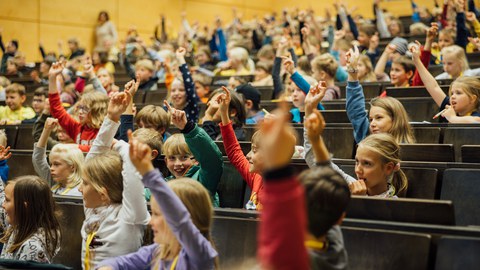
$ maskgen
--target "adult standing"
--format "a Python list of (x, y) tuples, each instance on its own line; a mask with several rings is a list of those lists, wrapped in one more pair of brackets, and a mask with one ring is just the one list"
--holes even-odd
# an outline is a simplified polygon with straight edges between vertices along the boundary
[(101, 11), (98, 16), (98, 20), (96, 28), (96, 43), (95, 50), (99, 52), (109, 52), (112, 47), (116, 44), (118, 37), (117, 32), (113, 23), (109, 19), (109, 14), (105, 11)]

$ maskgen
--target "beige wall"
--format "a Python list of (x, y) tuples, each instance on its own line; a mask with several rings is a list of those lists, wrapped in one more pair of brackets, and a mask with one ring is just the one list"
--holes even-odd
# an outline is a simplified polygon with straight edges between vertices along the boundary
[[(0, 26), (3, 30), (4, 43), (13, 38), (19, 39), (20, 50), (26, 53), (28, 61), (37, 61), (41, 59), (37, 47), (41, 41), (47, 50), (57, 50), (57, 41), (61, 39), (64, 43), (64, 51), (67, 51), (66, 39), (75, 36), (81, 41), (81, 45), (89, 49), (93, 47), (94, 28), (99, 11), (104, 10), (108, 11), (111, 19), (118, 28), (120, 39), (124, 37), (128, 28), (132, 26), (136, 26), (141, 36), (148, 41), (153, 34), (154, 27), (159, 21), (159, 15), (163, 12), (167, 17), (167, 26), (170, 33), (174, 34), (180, 23), (180, 12), (184, 9), (187, 13), (187, 17), (191, 22), (198, 20), (202, 25), (206, 23), (212, 26), (215, 16), (219, 15), (226, 21), (230, 21), (232, 17), (232, 7), (236, 6), (239, 12), (246, 18), (252, 18), (255, 14), (260, 16), (273, 11), (279, 12), (285, 7), (293, 8), (298, 7), (302, 8), (313, 7), (318, 14), (323, 14), (325, 7), (332, 7), (333, 0), (320, 1), (315, 0), (174, 0), (0, 0)], [(399, 15), (406, 15), (411, 13), (408, 0), (382, 2), (382, 6)], [(364, 5), (351, 0), (350, 3), (356, 3), (359, 7), (358, 12), (369, 18), (372, 14), (370, 0)], [(433, 6), (433, 0), (416, 0), (422, 5)]]

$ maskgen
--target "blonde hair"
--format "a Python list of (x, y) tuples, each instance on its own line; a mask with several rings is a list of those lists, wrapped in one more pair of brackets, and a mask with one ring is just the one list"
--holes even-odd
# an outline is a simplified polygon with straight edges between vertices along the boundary
[(164, 143), (163, 148), (163, 152), (165, 156), (182, 155), (192, 155), (192, 154), (186, 142), (183, 134), (176, 133), (178, 134), (174, 134), (167, 139)]
[(0, 146), (6, 147), (7, 145), (7, 138), (6, 133), (4, 129), (0, 129)]
[(454, 81), (451, 84), (449, 88), (449, 96), (453, 95), (452, 94), (452, 91), (454, 87), (458, 87), (462, 89), (469, 98), (474, 98), (475, 95), (476, 97), (475, 106), (475, 110), (480, 110), (480, 78), (476, 77), (468, 77), (464, 76), (458, 78)]
[(162, 151), (162, 140), (163, 142), (162, 136), (159, 132), (153, 129), (149, 128), (140, 128), (136, 130), (132, 134), (134, 138), (135, 138), (141, 142), (147, 144), (152, 150), (156, 150), (160, 154)]
[(394, 164), (395, 168), (391, 179), (386, 180), (391, 183), (395, 189), (394, 195), (396, 195), (403, 198), (406, 194), (408, 186), (408, 180), (404, 172), (399, 168), (401, 160), (400, 153), (400, 147), (395, 140), (390, 134), (386, 133), (371, 134), (359, 143), (358, 147), (365, 147), (374, 152), (380, 155), (382, 161), (384, 165), (390, 162)]
[(153, 72), (155, 71), (155, 68), (151, 60), (147, 59), (144, 59), (137, 61), (135, 65), (135, 69), (137, 69), (141, 67), (145, 68)]
[(73, 167), (73, 172), (68, 176), (67, 181), (66, 188), (72, 188), (80, 184), (82, 180), (81, 169), (82, 165), (84, 162), (84, 156), (82, 152), (78, 147), (78, 145), (72, 144), (57, 144), (51, 149), (50, 156), (55, 155), (59, 155), (60, 159), (67, 163), (68, 165)]
[(142, 121), (144, 125), (146, 125), (158, 131), (162, 129), (164, 131), (168, 129), (170, 125), (171, 119), (170, 114), (163, 109), (162, 107), (158, 106), (151, 105), (147, 105), (138, 112), (135, 117), (135, 121), (138, 126)]
[(96, 191), (103, 193), (106, 191), (111, 204), (115, 203), (119, 204), (122, 203), (123, 184), (122, 169), (122, 161), (120, 155), (114, 151), (107, 151), (107, 152), (99, 154), (93, 158), (87, 160), (82, 168), (82, 176), (87, 179)]
[(338, 66), (338, 64), (335, 59), (332, 55), (328, 53), (325, 53), (321, 55), (316, 57), (312, 60), (312, 68), (315, 67), (318, 71), (323, 71), (329, 75), (330, 77), (335, 78), (335, 76)]
[(372, 63), (370, 59), (367, 55), (361, 54), (359, 57), (359, 61), (363, 63), (366, 67), (367, 69), (367, 73), (361, 78), (359, 78), (359, 81), (362, 82), (376, 82), (377, 80)]
[(392, 97), (379, 97), (372, 99), (370, 103), (372, 107), (374, 106), (379, 107), (385, 110), (392, 120), (392, 124), (390, 129), (387, 133), (391, 134), (397, 143), (415, 143), (415, 138), (411, 126), (409, 122), (409, 117), (404, 107), (401, 102), (396, 99)]
[(26, 93), (25, 86), (22, 85), (18, 83), (13, 83), (9, 85), (8, 85), (5, 90), (6, 94), (16, 93), (21, 96), (25, 96)]
[[(167, 184), (179, 198), (187, 209), (193, 223), (203, 236), (214, 245), (211, 235), (211, 228), (213, 221), (213, 208), (209, 193), (202, 184), (190, 178), (181, 178), (173, 181), (169, 181)], [(182, 247), (168, 226), (165, 227), (169, 229), (164, 235), (163, 243), (161, 243), (157, 249), (157, 253), (152, 262), (157, 262), (160, 260), (172, 260), (178, 255)], [(217, 257), (215, 264), (216, 267), (218, 267)]]
[(241, 62), (241, 63), (248, 71), (252, 71), (250, 68), (249, 60), (249, 56), (248, 52), (245, 48), (241, 47), (235, 47), (230, 50), (229, 51), (229, 58), (235, 59)]
[(448, 54), (452, 55), (457, 61), (460, 61), (461, 65), (462, 72), (469, 69), (469, 65), (465, 52), (465, 50), (461, 47), (457, 45), (452, 45), (450, 46), (444, 47), (441, 51), (441, 53), (444, 57)]
[(4, 88), (10, 85), (11, 84), (10, 80), (9, 80), (4, 76), (0, 76), (0, 90), (3, 87)]
[(91, 120), (89, 124), (92, 128), (99, 129), (107, 113), (108, 104), (109, 100), (108, 96), (102, 93), (95, 91), (94, 92), (90, 92), (83, 95), (79, 101), (85, 104), (90, 110), (90, 118)]

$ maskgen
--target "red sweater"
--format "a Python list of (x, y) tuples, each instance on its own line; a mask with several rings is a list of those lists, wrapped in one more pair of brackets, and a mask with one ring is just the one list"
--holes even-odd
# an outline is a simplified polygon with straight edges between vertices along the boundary
[(88, 127), (87, 125), (83, 125), (76, 121), (73, 117), (68, 114), (61, 104), (60, 97), (58, 93), (53, 94), (49, 94), (49, 98), (50, 106), (51, 113), (54, 118), (58, 119), (59, 123), (69, 136), (78, 144), (80, 149), (84, 152), (88, 152), (99, 130), (94, 128)]
[(249, 172), (250, 164), (246, 157), (244, 155), (235, 135), (233, 127), (231, 122), (227, 125), (222, 125), (222, 123), (219, 124), (223, 140), (224, 147), (227, 155), (231, 163), (241, 175), (251, 189), (252, 191), (250, 198), (250, 201), (254, 203), (258, 211), (262, 209), (262, 200), (264, 196), (263, 179), (260, 174), (254, 173)]
[(295, 269), (298, 270), (310, 269), (310, 263), (307, 251), (304, 242), (307, 231), (307, 227), (305, 197), (303, 188), (294, 176), (286, 176), (282, 179), (271, 180), (267, 174), (265, 180), (265, 194), (263, 198), (263, 209), (261, 216), (257, 257), (260, 261), (264, 269), (287, 270)]

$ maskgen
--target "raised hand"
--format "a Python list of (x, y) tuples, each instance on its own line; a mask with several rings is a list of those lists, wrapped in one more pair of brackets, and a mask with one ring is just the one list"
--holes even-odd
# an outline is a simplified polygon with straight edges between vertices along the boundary
[(185, 58), (184, 58), (186, 54), (186, 49), (182, 47), (179, 47), (176, 51), (176, 55), (177, 59), (180, 63), (180, 65), (184, 64), (185, 62)]
[(320, 138), (326, 125), (325, 121), (322, 114), (316, 109), (314, 109), (312, 113), (307, 117), (305, 119), (304, 125), (307, 131), (307, 135), (310, 141), (313, 142), (318, 141)]
[(466, 12), (466, 17), (467, 21), (471, 23), (477, 20), (477, 18), (474, 12), (468, 11), (470, 12)]
[(319, 81), (316, 86), (312, 87), (306, 96), (305, 101), (305, 114), (306, 116), (310, 115), (313, 111), (318, 105), (325, 95), (327, 87), (326, 86), (326, 82), (324, 81)]
[(139, 75), (137, 75), (136, 77), (136, 81), (132, 80), (126, 83), (124, 87), (124, 92), (128, 92), (133, 98), (137, 92), (139, 87), (140, 81)]
[(42, 114), (49, 115), (50, 115), (50, 107), (49, 100), (47, 97), (45, 100), (44, 110), (43, 108)]
[(480, 50), (480, 40), (477, 36), (477, 38), (468, 37), (469, 42), (470, 42), (478, 49), (476, 50)]
[(358, 61), (360, 56), (360, 53), (358, 48), (355, 44), (354, 48), (349, 50), (346, 54), (346, 63), (348, 68), (357, 70)]
[(465, 4), (464, 0), (454, 0), (454, 4), (455, 10), (457, 13), (461, 13), (465, 11)]
[(432, 22), (430, 27), (427, 31), (426, 36), (426, 38), (432, 41), (434, 40), (437, 34), (438, 30), (438, 24), (436, 22)]
[(366, 196), (367, 194), (367, 188), (365, 183), (364, 180), (358, 180), (354, 182), (349, 184), (349, 188), (352, 195), (361, 195)]
[(262, 123), (260, 128), (262, 135), (261, 140), (262, 150), (262, 154), (265, 159), (265, 169), (269, 170), (282, 167), (289, 163), (294, 152), (296, 140), (290, 122), (290, 117), (288, 105), (286, 102), (282, 102), (279, 108), (275, 113), (277, 117), (266, 120)]
[(302, 27), (301, 32), (305, 40), (310, 34), (310, 29), (308, 25), (306, 23), (303, 28)]
[(10, 146), (9, 146), (5, 148), (5, 147), (0, 145), (0, 161), (6, 160), (10, 158), (12, 154), (13, 153), (9, 152), (10, 148)]
[(172, 123), (174, 125), (181, 130), (183, 130), (185, 127), (187, 123), (186, 113), (182, 110), (178, 110), (170, 106), (170, 104), (166, 101), (164, 101), (164, 103), (168, 110), (168, 112), (170, 112)]
[(64, 67), (64, 65), (60, 62), (56, 62), (51, 65), (53, 66), (51, 66), (48, 74), (50, 79), (55, 79), (57, 75), (58, 75), (63, 71)]
[(411, 46), (409, 49), (412, 55), (412, 60), (414, 60), (414, 62), (419, 61), (420, 61), (420, 49), (421, 45), (419, 41), (415, 41), (415, 42), (417, 46)]
[(109, 104), (107, 109), (107, 113), (110, 120), (117, 122), (119, 121), (121, 116), (125, 111), (129, 105), (131, 101), (132, 97), (129, 92), (118, 92), (113, 94), (110, 98)]
[(219, 106), (220, 114), (221, 112), (222, 122), (223, 122), (224, 117), (229, 117), (229, 108), (231, 100), (231, 95), (230, 91), (227, 87), (223, 86), (222, 85), (222, 89), (224, 92), (225, 93), (218, 96), (216, 101)]
[(58, 119), (52, 118), (53, 117), (48, 117), (50, 118), (47, 118), (44, 125), (44, 129), (50, 131), (52, 131), (55, 127), (59, 125), (58, 123)]
[(84, 61), (84, 72), (90, 76), (90, 77), (94, 77), (95, 75), (94, 70), (90, 56), (86, 55)]
[(289, 74), (291, 74), (295, 73), (295, 65), (290, 55), (288, 56), (282, 56), (283, 60), (284, 58), (284, 62), (283, 64), (286, 70)]
[(151, 151), (150, 147), (146, 144), (140, 142), (133, 137), (131, 129), (127, 132), (130, 146), (129, 150), (130, 160), (137, 170), (142, 176), (150, 171), (155, 170), (151, 162)]

